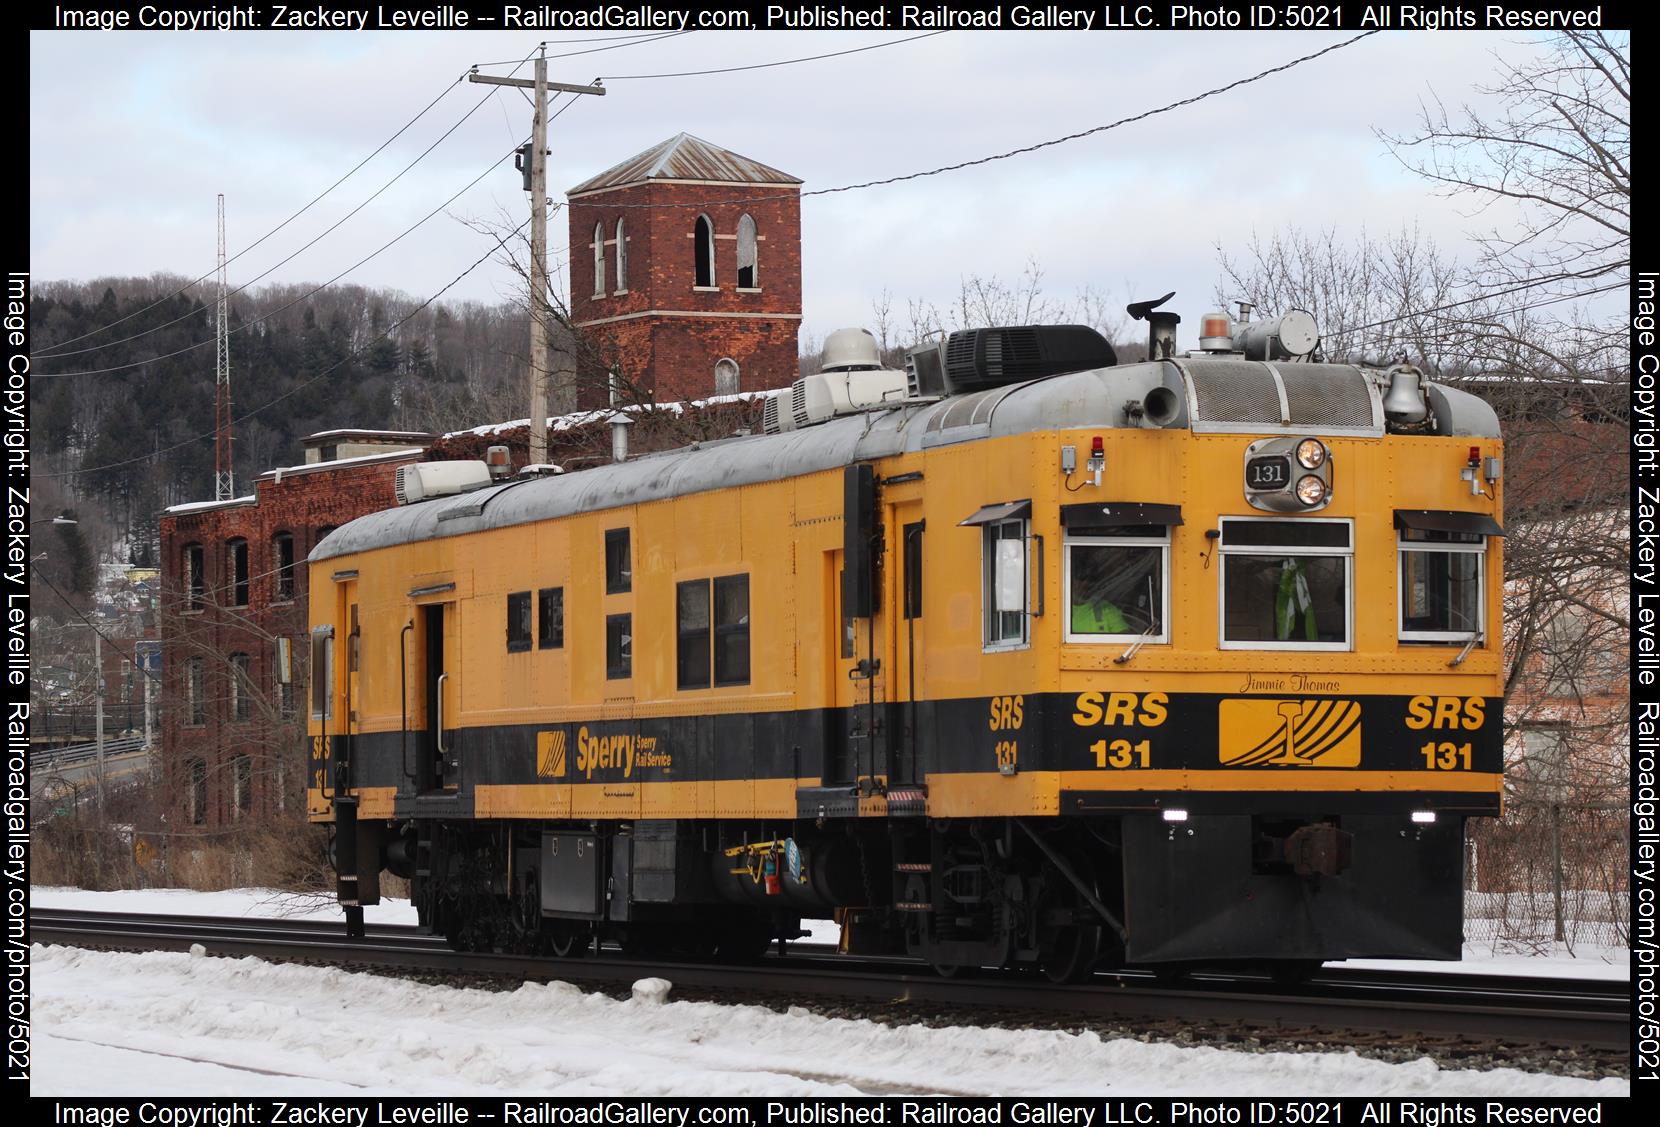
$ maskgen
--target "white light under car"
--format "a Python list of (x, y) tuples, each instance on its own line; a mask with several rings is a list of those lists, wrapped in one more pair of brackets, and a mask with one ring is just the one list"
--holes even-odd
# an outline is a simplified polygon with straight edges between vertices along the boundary
[(1188, 812), (1183, 809), (1165, 809), (1163, 812), (1163, 819), (1168, 822), (1183, 822), (1187, 820), (1188, 816)]
[(1411, 821), (1418, 824), (1432, 824), (1436, 822), (1436, 813), (1433, 811), (1413, 811), (1411, 814)]

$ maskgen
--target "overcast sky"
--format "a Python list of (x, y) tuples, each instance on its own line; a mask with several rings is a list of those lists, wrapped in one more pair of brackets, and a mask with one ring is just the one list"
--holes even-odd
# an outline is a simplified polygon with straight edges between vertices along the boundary
[[(1032, 259), (1042, 266), (1046, 297), (1069, 302), (1084, 285), (1122, 301), (1175, 290), (1187, 331), (1213, 299), (1218, 251), (1291, 227), (1383, 234), (1414, 224), (1448, 251), (1465, 254), (1468, 230), (1505, 223), (1499, 211), (1471, 220), (1472, 201), (1446, 200), (1397, 164), (1373, 131), (1410, 132), (1422, 98), (1486, 104), (1476, 87), (1493, 79), (1498, 60), (1539, 52), (1540, 41), (1521, 34), (1386, 32), (1280, 74), (1164, 115), (1035, 153), (904, 184), (803, 200), (804, 334), (871, 322), (871, 300), (886, 289), (901, 311), (910, 297), (948, 303), (967, 274), (1015, 279)], [(444, 90), (444, 98), (402, 137), (297, 222), (230, 265), (231, 284), (247, 283), (363, 201), (481, 100), (471, 118), (372, 204), (267, 281), (326, 281), (431, 211), (529, 133), (529, 103), (516, 91), (453, 82), (475, 62), (500, 75), (534, 50), (538, 36), (494, 33), (33, 33), (30, 45), (30, 247), (36, 281), (167, 272), (197, 276), (214, 268), (216, 192), (226, 194), (229, 252), (236, 254), (346, 172)], [(1168, 104), (1337, 43), (1353, 33), (953, 32), (905, 43), (895, 33), (695, 33), (648, 43), (606, 34), (550, 33), (550, 55), (583, 51), (549, 65), (554, 81), (606, 80), (608, 96), (583, 98), (551, 126), (551, 195), (682, 130), (803, 178), (807, 191), (909, 173), (1029, 145)], [(345, 279), (427, 298), (484, 253), (489, 244), (462, 219), (523, 218), (527, 201), (510, 160), (411, 235)], [(699, 77), (624, 78), (783, 60), (885, 42), (883, 49), (795, 65)], [(491, 301), (514, 296), (511, 272), (491, 261), (448, 295)], [(565, 222), (557, 214), (549, 228), (563, 290)]]

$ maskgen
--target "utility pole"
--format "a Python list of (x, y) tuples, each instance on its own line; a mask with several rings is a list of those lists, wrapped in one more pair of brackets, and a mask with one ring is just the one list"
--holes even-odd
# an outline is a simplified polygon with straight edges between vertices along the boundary
[(101, 644), (102, 636), (95, 627), (92, 632), (94, 639), (96, 773), (98, 806), (101, 814), (105, 806), (105, 769), (104, 704), (105, 685), (101, 655)]
[(468, 75), (471, 82), (528, 88), (533, 90), (533, 118), (528, 189), (531, 195), (531, 245), (529, 322), (531, 332), (529, 363), (530, 403), (529, 463), (540, 464), (547, 460), (546, 436), (551, 315), (548, 302), (547, 247), (547, 112), (546, 97), (549, 90), (579, 94), (605, 95), (604, 87), (596, 85), (573, 85), (548, 81), (544, 44), (535, 64), (534, 80), (486, 76), (474, 72)]
[(230, 368), (228, 352), (228, 297), (226, 285), (226, 238), (223, 194), (218, 194), (216, 331), (215, 484), (215, 500), (224, 501), (234, 498), (234, 485), (230, 385)]

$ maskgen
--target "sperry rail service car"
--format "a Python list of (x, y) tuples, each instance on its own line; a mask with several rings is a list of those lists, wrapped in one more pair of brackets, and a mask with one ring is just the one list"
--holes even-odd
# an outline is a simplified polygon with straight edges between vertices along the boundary
[[(1286, 972), (1345, 957), (1459, 957), (1466, 818), (1498, 814), (1501, 800), (1501, 441), (1492, 410), (1408, 367), (1321, 363), (1307, 313), (1242, 325), (1208, 314), (1199, 351), (1175, 353), (1173, 315), (1146, 306), (1151, 362), (1120, 365), (1098, 334), (1071, 326), (973, 330), (912, 354), (905, 373), (882, 371), (861, 330), (835, 334), (852, 361), (803, 380), (769, 407), (767, 432), (555, 476), (490, 482), (481, 463), (434, 463), (408, 470), (410, 503), (345, 524), (312, 553), (309, 814), (329, 825), (349, 923), (377, 898), (382, 870), (409, 877), (422, 922), (460, 946), (579, 954), (611, 939), (631, 948), (751, 958), (810, 918), (838, 918), (848, 950), (910, 950), (942, 969), (1027, 962), (1066, 980), (1104, 962), (1176, 967), (1211, 960), (1263, 960)], [(445, 466), (482, 487), (445, 490)]]

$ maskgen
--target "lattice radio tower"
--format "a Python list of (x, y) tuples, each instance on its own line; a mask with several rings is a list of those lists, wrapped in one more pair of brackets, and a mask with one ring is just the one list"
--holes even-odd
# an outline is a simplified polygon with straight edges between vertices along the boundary
[(215, 500), (231, 500), (234, 495), (233, 448), (228, 340), (228, 301), (226, 277), (226, 245), (224, 195), (218, 194), (216, 337), (215, 475)]

